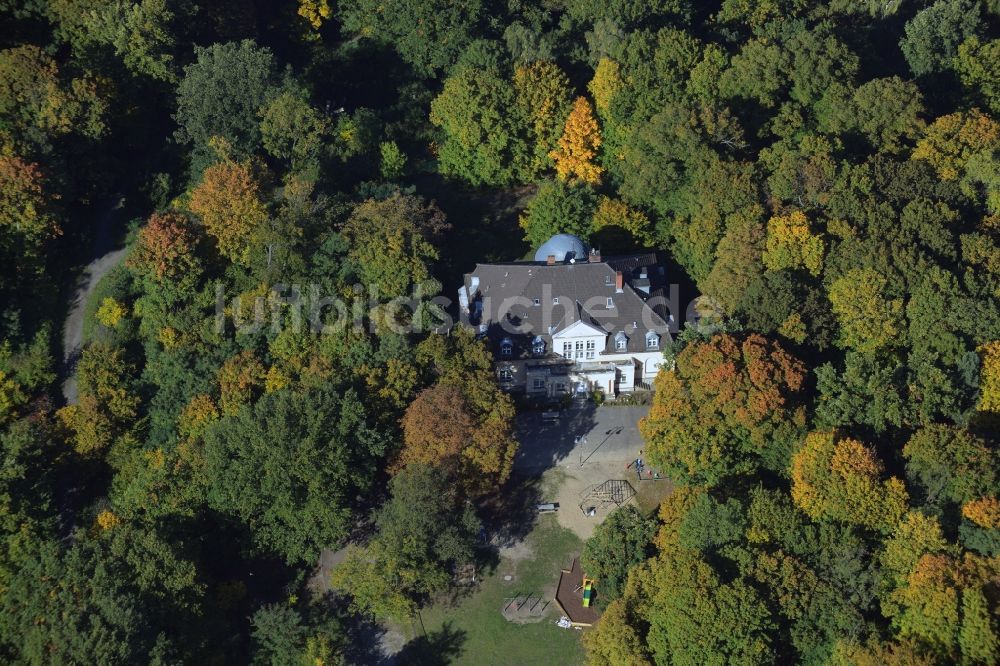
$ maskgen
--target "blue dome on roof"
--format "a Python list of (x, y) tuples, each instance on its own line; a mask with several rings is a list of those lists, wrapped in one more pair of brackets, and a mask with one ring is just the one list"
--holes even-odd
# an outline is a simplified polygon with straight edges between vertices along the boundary
[(554, 255), (555, 261), (562, 262), (571, 259), (579, 261), (586, 261), (588, 256), (588, 249), (582, 240), (575, 235), (567, 234), (556, 234), (538, 248), (534, 256), (536, 262), (546, 262), (549, 255)]

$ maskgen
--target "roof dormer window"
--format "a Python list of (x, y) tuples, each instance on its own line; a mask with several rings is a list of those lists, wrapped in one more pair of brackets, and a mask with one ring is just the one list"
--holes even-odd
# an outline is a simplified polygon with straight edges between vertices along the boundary
[(659, 335), (652, 331), (649, 331), (646, 335), (646, 345), (647, 349), (654, 350), (659, 348)]
[(624, 333), (625, 332), (618, 332), (615, 337), (615, 347), (617, 351), (625, 351), (627, 347), (628, 339)]
[(513, 344), (510, 338), (504, 338), (501, 343), (500, 347), (501, 355), (505, 357), (509, 357), (512, 356), (513, 350)]
[(532, 343), (532, 351), (533, 355), (537, 356), (541, 356), (545, 354), (545, 342), (540, 336), (536, 336)]
[(613, 309), (614, 307), (614, 303), (613, 298), (609, 297), (608, 296), (606, 303), (607, 308), (609, 309)]

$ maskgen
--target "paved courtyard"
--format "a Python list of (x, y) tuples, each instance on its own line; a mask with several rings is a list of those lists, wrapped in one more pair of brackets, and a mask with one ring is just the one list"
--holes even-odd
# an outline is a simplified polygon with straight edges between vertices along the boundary
[(644, 445), (638, 430), (638, 422), (648, 411), (648, 407), (596, 407), (589, 402), (581, 404), (576, 403), (570, 408), (559, 412), (559, 421), (543, 420), (542, 412), (534, 411), (518, 414), (516, 432), (520, 446), (514, 468), (524, 472), (537, 472), (555, 466), (575, 468), (598, 463), (626, 463), (636, 458)]

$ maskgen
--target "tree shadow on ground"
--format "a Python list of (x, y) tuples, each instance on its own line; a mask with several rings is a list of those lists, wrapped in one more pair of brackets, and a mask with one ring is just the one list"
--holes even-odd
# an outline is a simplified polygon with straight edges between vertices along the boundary
[(453, 659), (461, 656), (467, 632), (453, 627), (451, 622), (446, 622), (441, 628), (409, 641), (395, 657), (395, 663), (417, 666), (437, 666), (451, 663)]
[[(514, 465), (515, 470), (525, 475), (540, 476), (547, 470), (563, 461), (572, 462), (582, 462), (578, 460), (568, 461), (568, 457), (579, 444), (578, 438), (584, 436), (594, 428), (596, 423), (596, 406), (588, 400), (575, 399), (570, 408), (559, 410), (557, 419), (546, 416), (553, 411), (525, 410), (518, 413), (515, 422), (515, 435), (519, 443), (519, 448)], [(592, 442), (595, 446), (599, 442)]]
[(523, 540), (533, 529), (538, 513), (537, 507), (543, 500), (540, 474), (523, 474), (515, 472), (500, 491), (486, 500), (481, 506), (480, 513), (482, 517), (484, 528), (489, 536), (489, 546), (497, 549), (511, 546)]

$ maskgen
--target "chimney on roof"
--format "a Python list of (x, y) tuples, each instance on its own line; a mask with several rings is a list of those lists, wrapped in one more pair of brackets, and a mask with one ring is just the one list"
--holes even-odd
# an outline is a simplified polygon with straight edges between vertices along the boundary
[(615, 286), (617, 294), (623, 292), (623, 275), (622, 271), (616, 271)]
[(598, 248), (594, 248), (590, 251), (589, 258), (589, 263), (601, 263), (601, 253)]
[(551, 266), (555, 264), (555, 255), (551, 254), (547, 256), (546, 264)]

